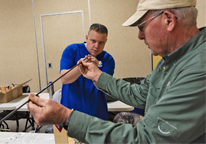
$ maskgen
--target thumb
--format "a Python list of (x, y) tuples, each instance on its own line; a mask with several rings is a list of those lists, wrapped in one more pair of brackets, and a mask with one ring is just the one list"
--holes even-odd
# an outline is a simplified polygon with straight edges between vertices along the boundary
[(83, 60), (81, 61), (83, 66), (86, 66), (87, 64), (87, 62)]
[(29, 99), (35, 104), (42, 107), (43, 105), (44, 107), (45, 103), (43, 99), (39, 98), (39, 96), (35, 96), (34, 94), (29, 94), (28, 100)]

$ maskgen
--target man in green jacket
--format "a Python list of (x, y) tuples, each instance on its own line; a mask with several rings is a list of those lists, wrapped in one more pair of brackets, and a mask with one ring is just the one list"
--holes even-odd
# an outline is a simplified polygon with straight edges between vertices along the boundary
[(196, 25), (197, 11), (195, 7), (197, 1), (193, 0), (143, 0), (139, 2), (136, 13), (125, 22), (122, 26), (137, 26), (139, 29), (139, 39), (144, 40), (145, 44), (150, 48), (153, 55), (160, 55), (162, 58), (154, 70), (142, 81), (140, 85), (130, 83), (120, 79), (117, 79), (101, 71), (92, 63), (89, 60), (85, 61), (81, 59), (82, 64), (78, 66), (84, 77), (91, 79), (98, 89), (110, 96), (132, 106), (140, 108), (145, 108), (145, 117), (134, 126), (131, 124), (121, 124), (104, 121), (77, 111), (73, 111), (51, 100), (45, 100), (35, 97), (33, 93), (28, 97), (31, 101), (27, 105), (36, 122), (38, 125), (53, 124), (61, 124), (68, 132), (68, 136), (75, 138), (82, 142), (89, 143), (205, 143), (205, 122), (205, 107), (206, 81), (206, 28), (198, 29)]

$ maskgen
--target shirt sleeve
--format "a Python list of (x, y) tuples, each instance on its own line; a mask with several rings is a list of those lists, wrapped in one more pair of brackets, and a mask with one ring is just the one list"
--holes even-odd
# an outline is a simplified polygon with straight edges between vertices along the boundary
[(75, 61), (75, 53), (72, 47), (72, 45), (68, 45), (70, 46), (66, 47), (62, 54), (62, 56), (60, 62), (60, 71), (65, 69), (66, 70), (71, 68), (76, 64)]
[[(196, 72), (198, 71), (193, 66), (191, 69), (187, 69), (187, 71), (183, 71), (176, 77), (171, 85), (166, 92), (157, 103), (149, 108), (148, 111), (143, 120), (139, 121), (136, 126), (129, 124), (117, 124), (99, 119), (82, 113), (77, 111), (74, 112), (71, 118), (68, 130), (68, 135), (72, 137), (76, 138), (82, 142), (91, 143), (190, 143), (192, 142), (205, 133), (205, 118), (204, 120), (205, 112), (205, 71)], [(135, 105), (135, 103), (141, 103), (136, 101), (132, 102), (135, 96), (140, 97), (139, 92), (135, 93), (139, 87), (135, 86), (133, 87), (121, 80), (116, 79), (104, 73), (103, 73), (98, 80), (97, 85), (100, 89), (106, 91), (112, 95), (117, 97), (119, 94), (119, 99), (122, 99), (122, 101)], [(145, 101), (146, 98), (139, 98)], [(119, 93), (123, 93), (122, 95)]]
[(140, 85), (138, 84), (131, 84), (131, 83), (121, 79), (117, 79), (105, 73), (102, 73), (99, 78), (97, 84), (97, 88), (102, 91), (106, 94), (115, 99), (117, 99), (127, 104), (135, 107), (144, 109), (145, 107), (146, 100), (149, 87), (149, 80), (151, 75), (149, 75), (142, 81)]
[(106, 62), (102, 69), (102, 71), (112, 76), (113, 76), (115, 67), (115, 62), (112, 56), (110, 56), (110, 57)]

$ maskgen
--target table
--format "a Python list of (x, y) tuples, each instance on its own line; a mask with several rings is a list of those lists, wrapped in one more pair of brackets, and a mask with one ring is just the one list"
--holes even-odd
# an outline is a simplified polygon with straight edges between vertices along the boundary
[(115, 101), (113, 102), (109, 102), (107, 103), (108, 107), (108, 111), (130, 111), (134, 109), (134, 107), (128, 105), (120, 101)]
[[(10, 101), (6, 103), (0, 103), (0, 110), (13, 110), (17, 108), (21, 105), (27, 101), (27, 96), (28, 98), (29, 93), (23, 93), (23, 95), (18, 97), (17, 98)], [(42, 93), (38, 95), (41, 97), (39, 98), (49, 99), (49, 93)], [(18, 110), (19, 111), (28, 111), (27, 106), (25, 105)]]
[[(15, 99), (6, 103), (0, 103), (0, 110), (13, 110), (17, 108), (25, 102), (27, 101), (27, 96), (28, 98), (29, 93), (23, 93), (23, 95), (18, 97), (18, 98)], [(120, 101), (116, 101), (112, 102), (109, 102), (107, 103), (108, 107), (108, 111), (130, 111), (134, 109), (134, 107), (128, 105)], [(49, 99), (49, 93), (43, 93), (39, 94), (40, 98), (47, 99)], [(19, 111), (28, 111), (27, 106), (25, 105), (18, 110)]]
[[(18, 107), (22, 104), (27, 101), (27, 96), (28, 98), (29, 93), (23, 93), (25, 94), (21, 96), (20, 101), (20, 103), (16, 106)], [(45, 99), (49, 99), (49, 93), (43, 93), (39, 94), (39, 97)], [(25, 105), (21, 107), (18, 111), (28, 111), (27, 106), (28, 105)]]
[[(8, 120), (15, 120), (16, 122), (16, 132), (18, 132), (19, 128), (19, 119), (26, 119), (25, 128), (23, 131), (25, 132), (29, 127), (32, 127), (32, 130), (34, 130), (34, 121), (33, 117), (30, 116), (30, 113), (27, 108), (27, 107), (26, 103), (25, 105), (20, 108), (20, 109), (7, 119)], [(20, 107), (21, 105), (27, 101), (27, 96), (28, 98), (29, 93), (23, 93), (23, 95), (16, 98), (6, 103), (0, 103), (0, 110), (4, 110), (2, 114), (1, 112), (0, 115), (1, 119), (7, 115), (13, 110)], [(49, 99), (49, 93), (43, 93), (39, 94), (39, 97), (45, 99)], [(5, 126), (6, 124), (7, 129), (9, 129), (8, 124), (4, 121)], [(36, 130), (38, 131), (41, 127), (39, 129), (37, 126)]]
[[(15, 109), (17, 108), (27, 101), (27, 96), (28, 98), (29, 93), (23, 93), (23, 95), (18, 97), (15, 99), (6, 103), (0, 103), (0, 110), (10, 110), (10, 111)], [(34, 120), (31, 116), (30, 118), (30, 114), (27, 108), (27, 107), (26, 103), (24, 106), (22, 106), (14, 116), (15, 118), (16, 119), (12, 118), (9, 120), (16, 120), (17, 125), (16, 130), (18, 133), (19, 125), (18, 119), (19, 119), (22, 117), (18, 118), (22, 111), (24, 118), (25, 118), (24, 114), (25, 112), (27, 113), (26, 116), (27, 121), (26, 122), (24, 131), (25, 131), (30, 127), (32, 126), (32, 129), (34, 129)], [(125, 111), (130, 111), (134, 109), (134, 107), (128, 105), (120, 101), (116, 101), (112, 102), (109, 102), (107, 103), (108, 107), (108, 111), (111, 112), (120, 111), (118, 112)], [(49, 99), (49, 93), (43, 93), (39, 94), (40, 98), (47, 99)], [(40, 129), (37, 126), (36, 130)], [(27, 124), (29, 123), (30, 125)]]
[(51, 144), (55, 144), (54, 135), (55, 134), (39, 133), (26, 133), (18, 132), (20, 133), (14, 132), (0, 132), (0, 143), (3, 144), (25, 144), (23, 143), (28, 144), (47, 144), (45, 143)]

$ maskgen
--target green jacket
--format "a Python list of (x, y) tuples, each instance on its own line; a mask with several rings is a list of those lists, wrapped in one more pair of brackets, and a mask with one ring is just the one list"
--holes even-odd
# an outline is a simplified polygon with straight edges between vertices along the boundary
[(68, 129), (68, 136), (76, 138), (81, 142), (90, 143), (168, 143), (192, 143), (205, 142), (205, 117), (206, 77), (206, 29), (204, 29), (175, 51), (162, 59), (153, 71), (145, 78), (140, 85), (132, 84), (121, 79), (117, 79), (105, 73), (102, 73), (97, 82), (97, 87), (104, 92), (112, 97), (117, 99), (129, 105), (140, 108), (145, 108), (145, 115), (144, 119), (138, 122), (136, 126), (132, 126), (131, 124), (117, 124), (99, 119), (76, 111), (74, 111), (71, 117)]

